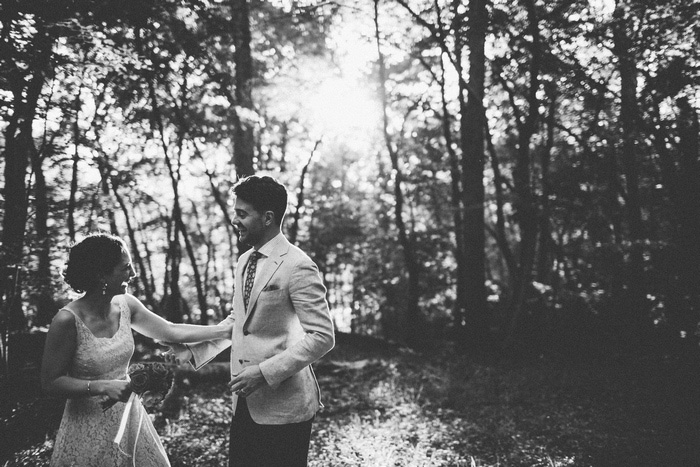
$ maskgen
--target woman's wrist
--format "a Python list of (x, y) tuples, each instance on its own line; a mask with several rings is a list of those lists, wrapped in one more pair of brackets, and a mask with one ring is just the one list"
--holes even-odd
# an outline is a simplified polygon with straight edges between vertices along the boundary
[(92, 381), (88, 381), (88, 385), (89, 389), (87, 396), (92, 397), (100, 395), (102, 390), (103, 390), (102, 387), (101, 383), (97, 380), (90, 380)]

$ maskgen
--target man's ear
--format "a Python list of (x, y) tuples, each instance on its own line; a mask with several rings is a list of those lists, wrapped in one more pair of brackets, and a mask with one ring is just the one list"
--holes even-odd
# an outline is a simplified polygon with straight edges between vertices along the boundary
[(272, 224), (274, 221), (274, 213), (271, 211), (266, 211), (265, 214), (265, 225), (268, 226), (272, 225)]

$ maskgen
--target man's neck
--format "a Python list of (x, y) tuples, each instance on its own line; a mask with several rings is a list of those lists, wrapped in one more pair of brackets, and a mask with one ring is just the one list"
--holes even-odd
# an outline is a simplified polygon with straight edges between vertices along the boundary
[(278, 226), (276, 229), (271, 229), (265, 233), (265, 234), (262, 240), (252, 247), (256, 250), (258, 250), (274, 238), (279, 234), (282, 232)]

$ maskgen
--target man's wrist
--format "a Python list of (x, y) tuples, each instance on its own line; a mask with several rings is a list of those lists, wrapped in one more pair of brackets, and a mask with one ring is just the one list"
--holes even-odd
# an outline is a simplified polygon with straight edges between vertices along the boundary
[(191, 363), (193, 365), (195, 364), (194, 357), (194, 353), (192, 349), (189, 344), (184, 344), (185, 347), (189, 353), (189, 357), (184, 361)]
[(261, 364), (259, 364), (255, 366), (257, 366), (262, 380), (266, 385), (271, 386), (271, 384), (268, 378), (268, 377), (263, 370), (263, 365)]

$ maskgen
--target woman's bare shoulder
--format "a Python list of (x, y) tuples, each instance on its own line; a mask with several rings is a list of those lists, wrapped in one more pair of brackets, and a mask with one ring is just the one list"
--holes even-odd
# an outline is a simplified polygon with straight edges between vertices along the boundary
[(67, 307), (63, 307), (57, 312), (52, 321), (49, 329), (57, 332), (75, 329), (76, 315), (76, 310), (72, 308), (70, 309)]

